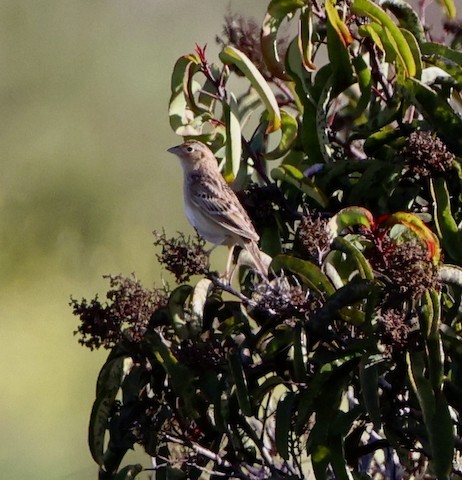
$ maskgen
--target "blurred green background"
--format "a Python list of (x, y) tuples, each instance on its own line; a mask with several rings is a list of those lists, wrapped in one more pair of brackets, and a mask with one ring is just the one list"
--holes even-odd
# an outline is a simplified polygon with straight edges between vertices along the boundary
[(153, 0), (0, 0), (1, 104), (0, 152), (1, 156), (0, 195), (0, 340), (2, 387), (0, 397), (1, 478), (80, 480), (98, 477), (86, 445), (87, 427), (97, 375), (108, 352), (91, 352), (79, 346), (72, 333), (78, 324), (68, 305), (70, 295), (91, 298), (98, 292), (104, 296), (107, 284), (100, 276), (108, 273), (129, 275), (133, 270), (146, 285), (161, 281), (161, 273), (156, 265), (151, 230), (165, 228), (170, 235), (179, 230), (190, 232), (181, 210), (181, 173), (179, 164), (165, 149), (180, 141), (169, 128), (167, 112), (170, 73), (178, 56), (193, 51), (195, 42), (209, 45), (209, 58), (213, 60), (217, 52), (214, 35), (221, 32), (223, 16), (229, 9), (262, 19), (266, 2), (202, 0), (198, 2)]

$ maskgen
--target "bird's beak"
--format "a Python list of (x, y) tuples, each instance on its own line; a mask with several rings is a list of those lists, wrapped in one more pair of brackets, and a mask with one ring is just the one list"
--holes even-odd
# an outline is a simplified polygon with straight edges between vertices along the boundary
[(180, 145), (175, 146), (168, 149), (166, 150), (170, 153), (177, 155), (180, 153)]

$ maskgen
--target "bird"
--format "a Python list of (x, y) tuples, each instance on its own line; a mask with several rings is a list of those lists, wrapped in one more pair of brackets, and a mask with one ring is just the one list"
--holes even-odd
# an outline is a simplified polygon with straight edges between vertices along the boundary
[(220, 172), (217, 160), (214, 154), (207, 145), (197, 140), (188, 140), (181, 144), (170, 148), (167, 150), (179, 158), (184, 174), (183, 192), (184, 196), (184, 207), (186, 216), (191, 225), (195, 228), (201, 237), (215, 246), (220, 245), (226, 245), (229, 250), (224, 277), (230, 282), (233, 251), (236, 245), (244, 249), (249, 253), (255, 268), (262, 277), (267, 278), (269, 257), (259, 250), (258, 243), (259, 237), (246, 211), (233, 191), (226, 182)]

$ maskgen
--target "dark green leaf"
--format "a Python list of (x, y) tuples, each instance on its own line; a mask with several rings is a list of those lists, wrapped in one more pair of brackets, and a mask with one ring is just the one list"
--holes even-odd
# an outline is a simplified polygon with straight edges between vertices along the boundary
[(278, 403), (276, 414), (276, 422), (275, 437), (276, 447), (279, 454), (283, 459), (288, 460), (289, 458), (289, 444), (290, 446), (289, 436), (292, 423), (292, 413), (295, 396), (293, 392), (287, 392), (283, 398)]

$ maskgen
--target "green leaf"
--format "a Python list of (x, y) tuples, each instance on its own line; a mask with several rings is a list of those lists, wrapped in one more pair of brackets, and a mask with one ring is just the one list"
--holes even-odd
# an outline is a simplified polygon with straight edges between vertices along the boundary
[(308, 261), (299, 259), (288, 255), (277, 255), (272, 261), (270, 268), (277, 272), (281, 270), (287, 270), (295, 274), (310, 288), (321, 294), (325, 294), (329, 295), (333, 294), (335, 290), (330, 281), (318, 266)]
[(186, 285), (181, 285), (174, 290), (171, 294), (168, 301), (168, 309), (173, 328), (180, 339), (183, 340), (189, 338), (189, 332), (188, 319), (185, 314), (184, 305), (187, 299), (193, 290), (192, 286)]
[(442, 98), (432, 89), (416, 79), (408, 79), (406, 92), (410, 94), (412, 100), (427, 121), (433, 128), (436, 133), (441, 137), (454, 152), (462, 154), (462, 136), (459, 134), (462, 129), (462, 121), (445, 99)]
[(455, 19), (456, 17), (456, 8), (453, 0), (437, 0), (438, 3), (445, 9), (447, 16), (451, 19)]
[(382, 26), (392, 44), (394, 50), (399, 59), (404, 71), (405, 77), (413, 77), (416, 73), (416, 66), (412, 52), (402, 32), (399, 28), (383, 9), (369, 0), (354, 0), (353, 4), (351, 8), (352, 12), (358, 15), (368, 16), (375, 22)]
[(344, 47), (346, 47), (353, 42), (353, 38), (348, 28), (342, 19), (341, 19), (337, 10), (335, 7), (335, 0), (326, 0), (325, 5), (326, 13), (330, 24), (333, 28)]
[(145, 343), (150, 349), (149, 353), (154, 355), (156, 359), (162, 366), (168, 375), (172, 387), (177, 396), (181, 399), (182, 405), (184, 404), (186, 414), (193, 418), (197, 417), (197, 413), (193, 406), (196, 396), (194, 386), (194, 375), (186, 365), (180, 364), (169, 348), (169, 345), (155, 330), (145, 335)]
[(229, 96), (229, 104), (224, 103), (223, 107), (226, 129), (226, 159), (223, 175), (227, 183), (232, 183), (237, 176), (241, 164), (242, 144), (242, 137), (239, 119), (238, 105), (236, 99), (232, 93)]
[(200, 333), (202, 329), (204, 310), (207, 300), (209, 292), (212, 290), (213, 286), (212, 281), (206, 278), (202, 278), (197, 284), (194, 288), (191, 298), (191, 318), (189, 322), (189, 330), (193, 338)]
[(280, 158), (286, 154), (289, 150), (297, 137), (298, 131), (298, 123), (296, 119), (286, 111), (281, 109), (281, 138), (277, 147), (271, 151), (265, 154), (264, 157), (267, 160), (275, 160)]
[(275, 180), (290, 183), (317, 202), (321, 206), (325, 208), (327, 206), (328, 202), (327, 198), (311, 179), (305, 177), (303, 173), (293, 165), (283, 164), (271, 171), (271, 177)]
[(371, 283), (365, 280), (360, 280), (349, 283), (340, 288), (334, 293), (329, 298), (324, 304), (322, 308), (317, 312), (316, 316), (315, 325), (324, 326), (329, 325), (335, 319), (341, 316), (343, 320), (354, 325), (359, 325), (364, 323), (365, 317), (364, 312), (353, 307), (358, 303), (368, 298), (373, 291), (374, 287)]
[(449, 192), (445, 180), (440, 177), (430, 179), (430, 186), (431, 192), (434, 202), (434, 219), (439, 237), (441, 240), (443, 247), (456, 262), (462, 262), (462, 251), (461, 249), (462, 235), (452, 214), (451, 209)]
[(300, 15), (299, 22), (298, 45), (303, 66), (307, 72), (314, 72), (317, 68), (313, 58), (314, 54), (313, 34), (314, 35), (312, 8), (305, 8)]
[(271, 0), (268, 7), (268, 13), (274, 17), (280, 19), (282, 19), (297, 9), (304, 7), (306, 1), (302, 0)]
[(278, 402), (276, 413), (275, 441), (277, 450), (280, 456), (285, 460), (289, 460), (289, 447), (290, 443), (289, 438), (292, 422), (292, 415), (295, 396), (293, 392), (287, 392), (285, 396)]
[(284, 2), (284, 6), (281, 5), (281, 2), (271, 2), (263, 21), (261, 33), (261, 40), (260, 45), (263, 58), (270, 73), (279, 78), (285, 80), (291, 80), (285, 70), (284, 64), (280, 59), (277, 44), (277, 37), (280, 26), (287, 15), (291, 14), (299, 8), (303, 7), (303, 1), (298, 0)]
[(421, 353), (413, 352), (407, 353), (407, 359), (409, 375), (410, 380), (419, 402), (422, 411), (426, 429), (428, 433), (432, 454), (431, 454), (433, 466), (438, 480), (444, 480), (448, 478), (452, 468), (452, 464), (454, 448), (454, 436), (453, 425), (446, 399), (441, 391), (433, 392), (430, 382), (424, 375), (425, 367), (425, 362)]
[(440, 43), (426, 42), (421, 45), (421, 50), (423, 55), (437, 55), (441, 57), (445, 58), (454, 62), (460, 66), (462, 66), (462, 52), (450, 48)]
[(199, 84), (192, 84), (192, 77), (199, 69), (199, 59), (194, 55), (187, 55), (179, 58), (174, 67), (171, 79), (171, 95), (169, 103), (169, 117), (171, 127), (176, 134), (184, 136), (201, 134), (203, 121), (207, 117), (203, 117), (195, 110), (196, 106), (193, 99), (194, 94), (199, 88)]
[(274, 94), (266, 81), (255, 65), (250, 60), (245, 54), (236, 48), (231, 46), (225, 46), (220, 55), (221, 61), (226, 64), (233, 64), (244, 74), (251, 84), (259, 94), (268, 111), (270, 120), (268, 125), (267, 134), (277, 130), (281, 127), (281, 116), (278, 104)]
[(90, 452), (95, 462), (101, 466), (104, 464), (104, 443), (105, 435), (109, 420), (111, 416), (115, 399), (121, 385), (123, 377), (123, 370), (124, 362), (126, 357), (121, 356), (110, 360), (104, 364), (99, 375), (97, 385), (97, 395), (91, 411), (88, 434), (88, 440)]
[(239, 352), (229, 354), (228, 362), (234, 382), (236, 394), (240, 408), (242, 412), (245, 416), (252, 416), (252, 410), (250, 398), (246, 380)]
[(374, 219), (370, 211), (362, 207), (348, 207), (341, 210), (329, 220), (328, 228), (332, 236), (335, 237), (339, 236), (344, 230), (350, 227), (360, 225), (371, 228), (374, 223)]
[(372, 90), (372, 72), (370, 67), (366, 63), (362, 55), (357, 57), (353, 58), (352, 62), (356, 75), (361, 94), (361, 96), (356, 106), (353, 114), (355, 118), (359, 117), (366, 109), (368, 106), (371, 98)]
[(336, 237), (333, 241), (331, 248), (334, 249), (339, 250), (353, 258), (358, 268), (359, 273), (361, 278), (372, 281), (374, 279), (374, 275), (373, 270), (370, 264), (359, 249), (346, 239), (342, 237)]
[(307, 378), (306, 363), (303, 352), (303, 343), (302, 338), (305, 334), (304, 329), (303, 331), (298, 323), (293, 330), (293, 348), (294, 352), (293, 354), (294, 376), (295, 381), (301, 383), (306, 382)]
[(359, 376), (361, 388), (361, 392), (367, 412), (374, 426), (374, 429), (378, 431), (381, 427), (381, 416), (378, 386), (379, 374), (377, 365), (371, 362), (368, 356), (364, 355), (360, 362), (359, 371)]
[(418, 42), (419, 44), (425, 42), (425, 31), (418, 14), (409, 3), (403, 0), (384, 0), (381, 4), (382, 8), (390, 10), (396, 17), (401, 27), (411, 32)]

